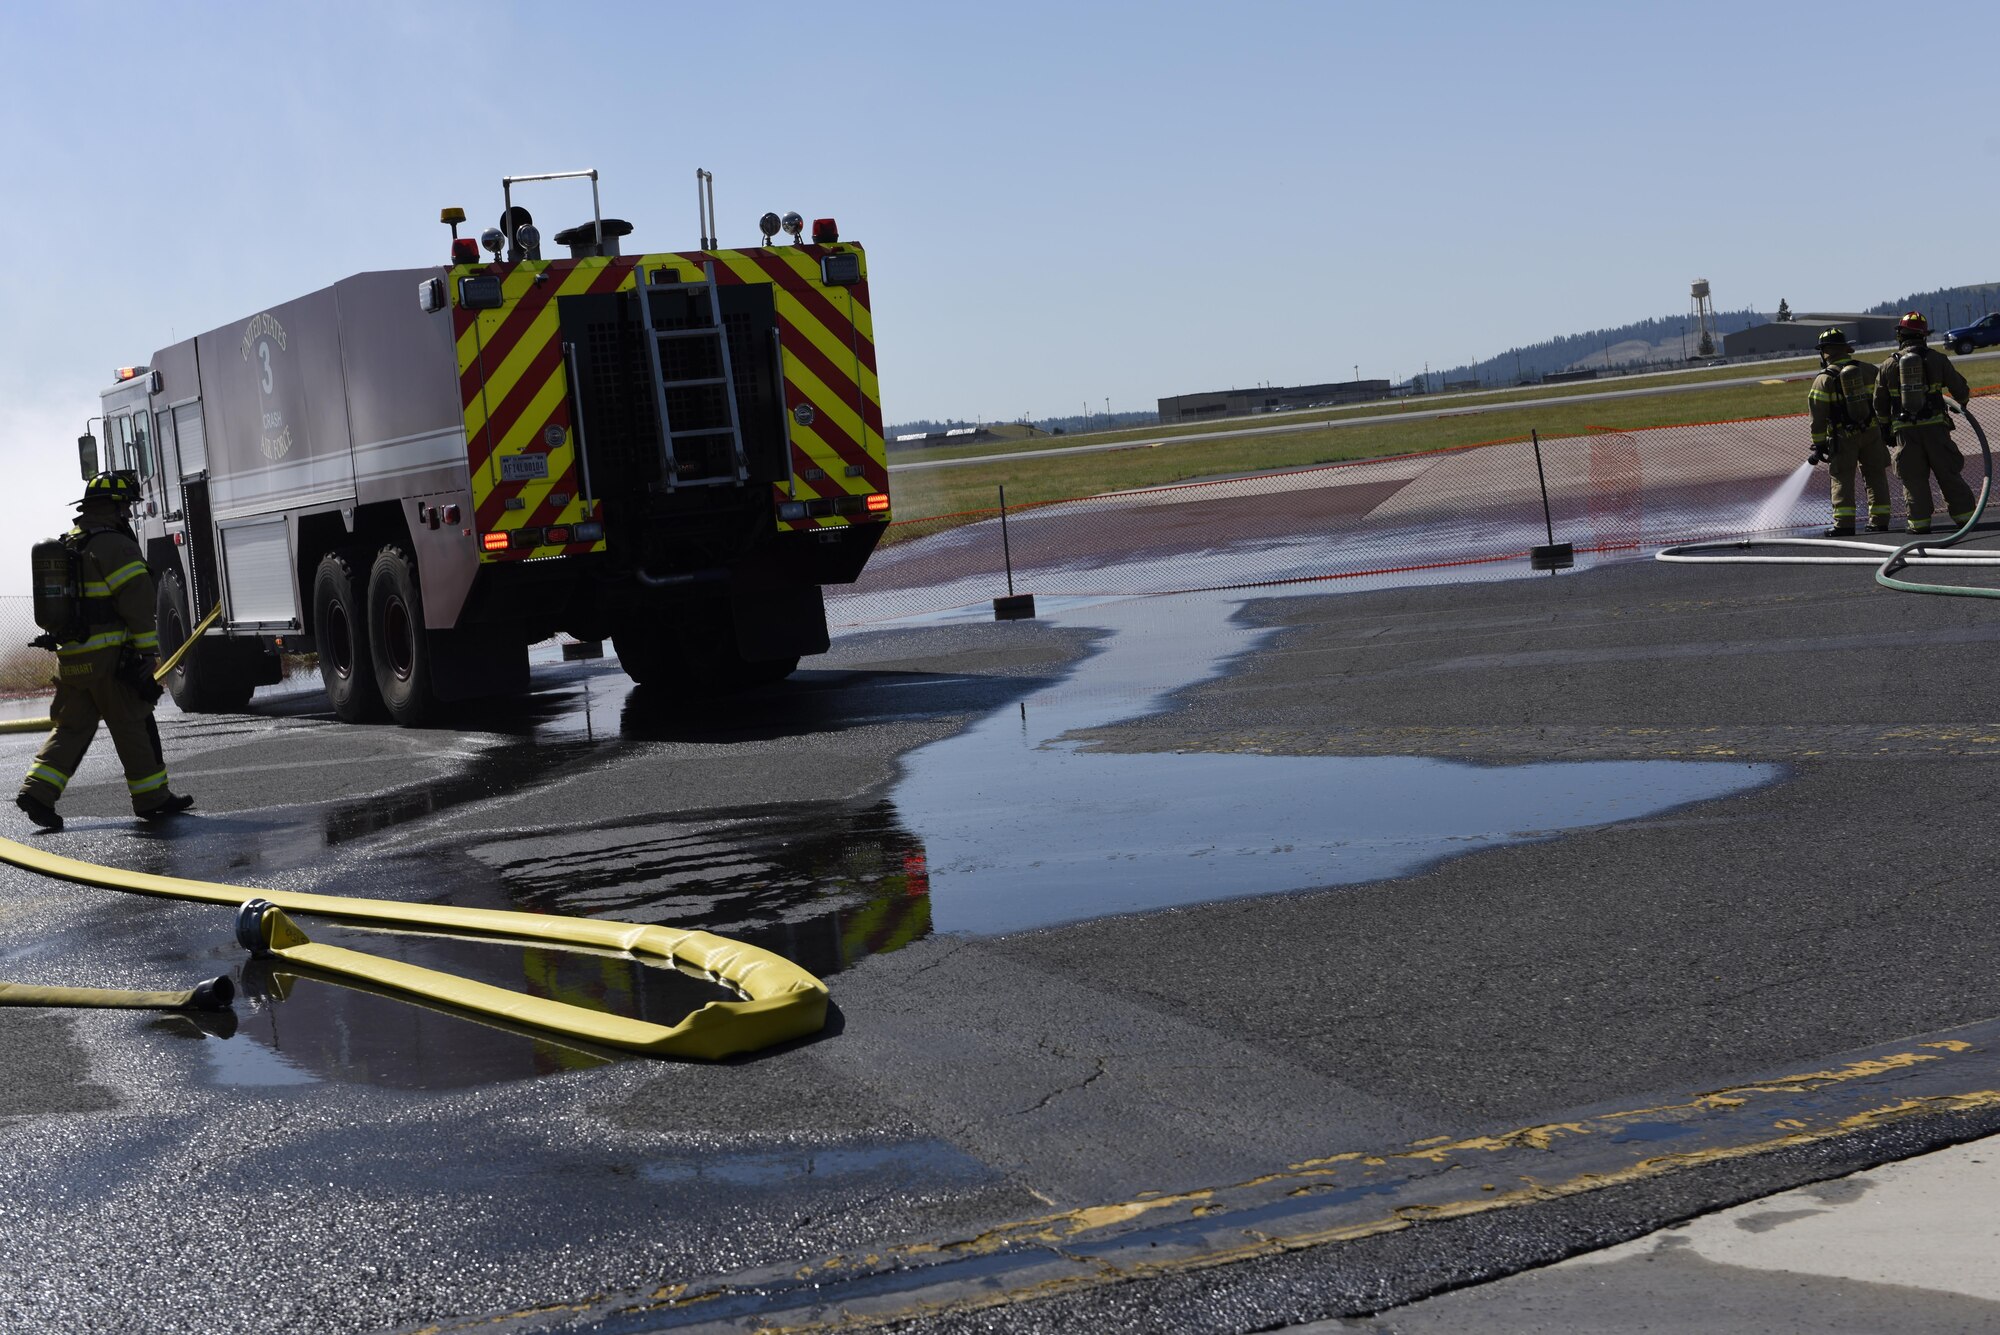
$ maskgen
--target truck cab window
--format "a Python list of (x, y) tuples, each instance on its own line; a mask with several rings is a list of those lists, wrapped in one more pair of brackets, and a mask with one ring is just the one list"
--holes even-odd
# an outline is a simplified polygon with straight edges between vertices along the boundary
[[(108, 463), (107, 471), (132, 468), (133, 440), (132, 422), (129, 414), (120, 414), (116, 419), (116, 448), (107, 450), (111, 457)], [(107, 447), (112, 444), (111, 432), (107, 431)]]
[(153, 463), (149, 425), (150, 414), (143, 409), (131, 415), (133, 438), (133, 461), (140, 478), (149, 481), (153, 472)]

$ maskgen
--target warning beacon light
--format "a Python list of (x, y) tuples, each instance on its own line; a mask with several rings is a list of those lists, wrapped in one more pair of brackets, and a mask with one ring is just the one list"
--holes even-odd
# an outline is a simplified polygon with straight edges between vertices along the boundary
[(479, 263), (479, 244), (473, 237), (453, 238), (451, 245), (452, 262), (455, 266)]
[(783, 215), (781, 224), (784, 231), (793, 238), (794, 244), (799, 243), (801, 233), (804, 227), (804, 221), (800, 214), (794, 211), (789, 211)]
[(812, 225), (812, 238), (814, 243), (823, 245), (837, 243), (839, 236), (836, 221), (832, 218), (815, 219)]

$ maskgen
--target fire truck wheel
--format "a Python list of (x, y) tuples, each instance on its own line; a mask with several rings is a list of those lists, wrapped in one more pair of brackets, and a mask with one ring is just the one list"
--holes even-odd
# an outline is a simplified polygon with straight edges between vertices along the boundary
[(386, 716), (370, 654), (366, 599), (347, 554), (330, 553), (321, 560), (314, 579), (312, 597), (313, 628), (318, 651), (320, 673), (336, 715), (344, 722), (369, 722)]
[(679, 690), (708, 693), (726, 689), (736, 681), (740, 662), (733, 649), (733, 628), (722, 605), (697, 604), (662, 613), (659, 619), (613, 631), (612, 642), (622, 670), (640, 686), (669, 686)]
[(427, 720), (435, 702), (431, 687), (431, 660), (414, 560), (400, 546), (383, 546), (373, 562), (368, 581), (366, 634), (375, 680), (383, 702), (394, 722), (404, 726), (418, 726)]
[(642, 686), (666, 684), (675, 677), (675, 647), (669, 638), (652, 627), (621, 629), (612, 635), (613, 647), (621, 670), (637, 684)]
[(783, 659), (743, 662), (739, 670), (739, 679), (742, 684), (753, 685), (776, 683), (789, 677), (797, 668), (800, 661), (798, 655)]
[[(248, 703), (256, 685), (242, 668), (242, 654), (230, 652), (232, 645), (205, 641), (191, 650), (164, 680), (178, 707), (189, 714), (239, 711)], [(162, 575), (156, 587), (156, 625), (162, 658), (171, 657), (187, 639), (191, 620), (188, 601), (178, 572), (168, 571)]]

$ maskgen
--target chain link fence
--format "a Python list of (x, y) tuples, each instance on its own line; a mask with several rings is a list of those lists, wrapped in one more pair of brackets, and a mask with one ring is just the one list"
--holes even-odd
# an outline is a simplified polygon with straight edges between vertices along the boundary
[[(1679, 543), (1815, 529), (1831, 520), (1825, 473), (1818, 473), (1796, 504), (1773, 506), (1773, 497), (1806, 457), (1810, 445), (1808, 420), (1796, 416), (1581, 434), (1539, 441), (1520, 439), (1270, 474), (1183, 484), (1012, 508), (1004, 518), (994, 509), (896, 523), (857, 583), (825, 590), (830, 624), (847, 628), (983, 605), (1007, 591), (1010, 556), (1013, 590), (1053, 598), (1150, 595), (1308, 584), (1355, 587), (1509, 577), (1527, 571), (1529, 549), (1550, 540), (1573, 543), (1581, 566)], [(28, 596), (0, 597), (0, 717), (42, 710), (52, 686), (53, 656), (24, 646), (37, 633)], [(259, 696), (320, 690), (316, 665), (311, 658), (287, 658), (285, 680)], [(1957, 437), (1975, 491), (1980, 480), (1976, 440), (1962, 428)], [(1981, 398), (1973, 406), (1989, 435), (2000, 434), (2000, 404)], [(559, 644), (536, 645), (531, 662), (557, 661)], [(1900, 525), (1905, 503), (1892, 474), (1893, 514)], [(1538, 474), (1548, 484), (1546, 520)]]

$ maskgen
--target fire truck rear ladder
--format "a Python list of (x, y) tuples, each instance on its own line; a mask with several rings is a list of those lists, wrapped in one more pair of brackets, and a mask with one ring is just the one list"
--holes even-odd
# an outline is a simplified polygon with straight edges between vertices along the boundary
[[(683, 486), (744, 485), (750, 475), (739, 420), (728, 341), (722, 317), (713, 261), (704, 264), (705, 280), (698, 283), (654, 282), (648, 273), (640, 306), (649, 348), (656, 408), (660, 425), (661, 464), (668, 491)], [(720, 387), (728, 409), (728, 427), (702, 426), (675, 431), (669, 416), (667, 390)], [(736, 476), (710, 476), (682, 479), (674, 442), (698, 437), (711, 439), (726, 436), (731, 444)], [(721, 377), (667, 379), (662, 345), (669, 340), (707, 341), (716, 351), (715, 364), (720, 366)], [(710, 320), (709, 325), (680, 329), (657, 329), (653, 323), (652, 294), (676, 293), (706, 293)]]

